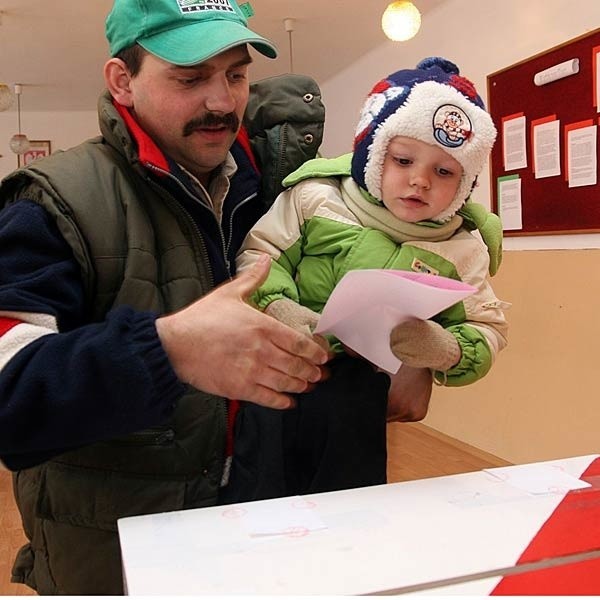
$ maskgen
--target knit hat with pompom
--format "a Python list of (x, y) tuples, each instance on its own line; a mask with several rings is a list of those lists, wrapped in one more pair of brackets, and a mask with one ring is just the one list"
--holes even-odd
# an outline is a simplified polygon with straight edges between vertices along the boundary
[(388, 76), (373, 87), (362, 109), (355, 135), (351, 174), (357, 184), (375, 198), (380, 200), (383, 166), (389, 142), (398, 135), (416, 139), (440, 147), (461, 164), (463, 172), (456, 194), (450, 206), (432, 219), (437, 222), (446, 222), (460, 209), (469, 196), (494, 144), (497, 132), (492, 120), (474, 86), (467, 78), (460, 76), (458, 67), (450, 61), (439, 57), (429, 57), (420, 62), (414, 70), (400, 70)]

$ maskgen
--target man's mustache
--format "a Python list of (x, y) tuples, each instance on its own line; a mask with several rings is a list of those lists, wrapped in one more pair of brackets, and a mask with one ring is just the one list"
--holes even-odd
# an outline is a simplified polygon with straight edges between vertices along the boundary
[(223, 115), (219, 115), (212, 113), (208, 113), (202, 117), (190, 120), (184, 127), (183, 132), (184, 137), (190, 136), (196, 129), (211, 127), (225, 126), (230, 129), (235, 133), (238, 131), (240, 125), (238, 116), (234, 113), (230, 113)]

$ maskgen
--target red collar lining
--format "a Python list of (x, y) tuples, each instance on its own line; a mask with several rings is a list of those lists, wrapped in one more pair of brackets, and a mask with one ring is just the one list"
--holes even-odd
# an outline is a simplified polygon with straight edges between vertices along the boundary
[(248, 132), (244, 126), (242, 126), (239, 131), (236, 139), (245, 152), (249, 159), (253, 167), (258, 174), (260, 174), (260, 170), (256, 162), (251, 146)]
[(163, 153), (148, 135), (135, 120), (128, 108), (122, 105), (113, 99), (113, 104), (123, 119), (128, 129), (132, 135), (138, 146), (139, 161), (144, 165), (149, 163), (165, 171), (170, 172), (168, 161)]

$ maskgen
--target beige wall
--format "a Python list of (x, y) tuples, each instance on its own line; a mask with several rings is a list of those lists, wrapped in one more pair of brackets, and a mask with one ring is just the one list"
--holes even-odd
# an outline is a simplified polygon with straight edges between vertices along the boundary
[(462, 388), (436, 388), (426, 424), (451, 436), (515, 463), (600, 452), (600, 383), (598, 366), (600, 354), (600, 250), (581, 250), (559, 251), (550, 250), (538, 252), (518, 251), (505, 252), (501, 270), (492, 282), (498, 297), (514, 304), (507, 312), (510, 325), (509, 343), (488, 375), (476, 384)]

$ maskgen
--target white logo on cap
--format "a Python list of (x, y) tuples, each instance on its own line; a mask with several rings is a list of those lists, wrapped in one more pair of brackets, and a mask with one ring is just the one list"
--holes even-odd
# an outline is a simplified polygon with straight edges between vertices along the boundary
[(454, 105), (447, 104), (438, 108), (433, 118), (434, 137), (441, 145), (452, 148), (461, 146), (472, 134), (472, 127), (470, 119), (463, 110)]
[(202, 11), (220, 11), (235, 12), (229, 1), (230, 0), (176, 0), (182, 14)]

